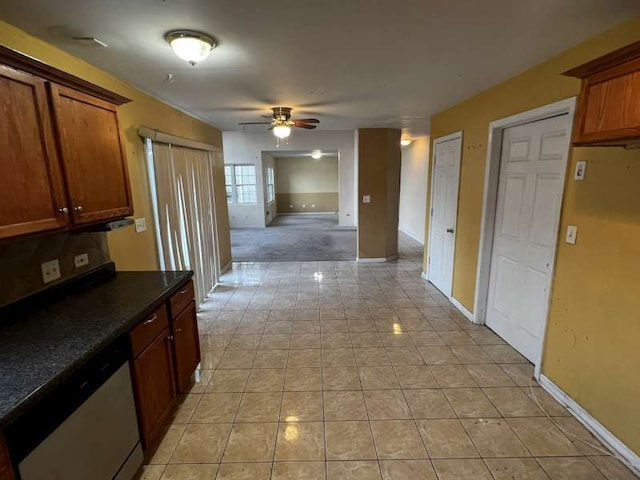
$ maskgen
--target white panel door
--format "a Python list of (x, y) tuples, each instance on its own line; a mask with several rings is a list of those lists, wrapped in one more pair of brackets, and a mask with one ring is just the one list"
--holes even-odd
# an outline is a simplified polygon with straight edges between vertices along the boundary
[(462, 138), (457, 134), (454, 138), (443, 140), (437, 139), (434, 143), (434, 163), (432, 177), (431, 215), (429, 243), (428, 276), (429, 281), (448, 297), (451, 297), (452, 288), (455, 236), (455, 232), (457, 216), (458, 192)]
[(505, 129), (503, 135), (501, 160), (487, 308), (486, 324), (532, 362), (537, 363), (539, 359), (547, 310), (552, 267), (557, 235), (563, 188), (563, 181), (568, 152), (570, 125), (569, 114), (549, 119)]

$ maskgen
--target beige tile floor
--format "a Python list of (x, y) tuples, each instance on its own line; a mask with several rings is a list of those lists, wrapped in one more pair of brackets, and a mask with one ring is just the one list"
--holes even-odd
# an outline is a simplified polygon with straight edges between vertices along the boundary
[(201, 376), (175, 415), (162, 443), (141, 474), (144, 480), (409, 480), (420, 479), (459, 480), (598, 480), (623, 480), (636, 478), (613, 458), (571, 439), (542, 413), (532, 395), (565, 431), (598, 445), (597, 440), (539, 387), (529, 388), (534, 367), (489, 329), (472, 325), (437, 290), (420, 278), (422, 251), (416, 243), (403, 236), (399, 261), (374, 265), (337, 262), (237, 264), (203, 307), (199, 317), (203, 360)]

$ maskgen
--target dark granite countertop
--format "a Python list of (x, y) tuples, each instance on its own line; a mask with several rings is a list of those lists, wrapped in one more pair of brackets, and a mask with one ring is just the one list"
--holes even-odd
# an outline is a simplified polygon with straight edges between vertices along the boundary
[(90, 285), (79, 288), (69, 288), (57, 293), (54, 301), (42, 302), (42, 307), (23, 309), (0, 310), (0, 428), (4, 427), (41, 399), (59, 383), (82, 367), (87, 361), (130, 330), (157, 307), (164, 300), (184, 285), (193, 272), (155, 272), (115, 272)]

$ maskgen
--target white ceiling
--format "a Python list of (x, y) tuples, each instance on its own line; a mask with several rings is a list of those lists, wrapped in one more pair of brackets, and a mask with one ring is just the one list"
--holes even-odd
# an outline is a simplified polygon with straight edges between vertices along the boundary
[[(132, 83), (159, 98), (225, 130), (239, 130), (238, 122), (257, 120), (273, 106), (292, 106), (296, 117), (318, 116), (321, 129), (349, 129), (365, 127), (402, 127), (410, 137), (428, 132), (430, 116), (629, 18), (640, 15), (640, 1), (632, 0), (59, 0), (1, 0), (0, 18)], [(175, 56), (163, 38), (168, 29), (199, 29), (217, 37), (221, 43), (206, 61), (193, 68)], [(69, 36), (95, 36), (110, 46), (105, 48), (76, 45)], [(167, 74), (174, 74), (173, 84), (166, 81)], [(258, 131), (263, 127), (247, 127), (248, 131)]]

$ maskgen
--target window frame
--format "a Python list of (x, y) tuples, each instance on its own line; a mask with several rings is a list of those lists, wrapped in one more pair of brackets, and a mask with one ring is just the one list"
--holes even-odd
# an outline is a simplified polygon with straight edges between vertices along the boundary
[(267, 165), (265, 171), (266, 169), (266, 190), (267, 204), (271, 204), (276, 201), (275, 184), (275, 170), (273, 166)]
[[(257, 196), (257, 170), (254, 164), (239, 163), (237, 164), (225, 164), (225, 193), (228, 205), (258, 205)], [(254, 183), (243, 183), (241, 184), (237, 183), (236, 174), (236, 167), (249, 167), (253, 168)], [(242, 201), (238, 201), (238, 187), (253, 187), (255, 201), (250, 202)], [(229, 195), (228, 187), (231, 187), (231, 195)], [(227, 172), (231, 172), (228, 177)]]

